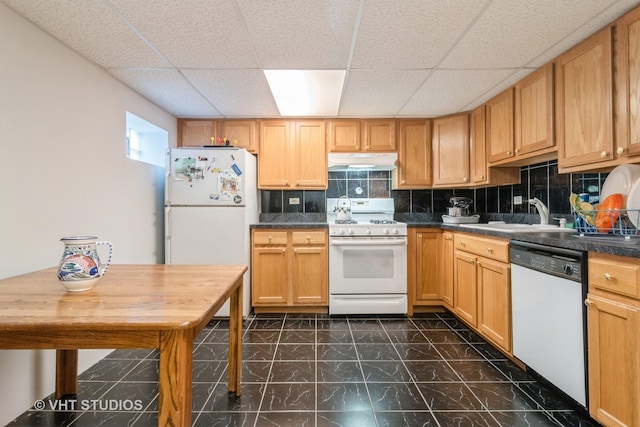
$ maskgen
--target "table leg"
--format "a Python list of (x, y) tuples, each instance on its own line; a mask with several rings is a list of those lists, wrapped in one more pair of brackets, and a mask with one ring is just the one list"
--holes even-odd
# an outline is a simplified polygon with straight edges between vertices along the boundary
[(168, 426), (185, 427), (191, 425), (192, 376), (193, 344), (192, 330), (172, 330), (161, 332), (160, 341), (159, 382), (158, 426)]
[(242, 278), (240, 278), (240, 284), (232, 294), (230, 298), (229, 346), (229, 383), (228, 388), (229, 392), (234, 392), (237, 396), (241, 396), (241, 380), (242, 358), (242, 318), (243, 296), (243, 289)]
[(73, 395), (77, 394), (77, 372), (78, 350), (56, 350), (56, 381), (55, 398), (58, 399), (66, 395)]

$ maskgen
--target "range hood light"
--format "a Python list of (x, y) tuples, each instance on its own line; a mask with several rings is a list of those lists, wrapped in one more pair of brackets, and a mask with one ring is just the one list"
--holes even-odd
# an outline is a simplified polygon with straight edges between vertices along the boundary
[(373, 164), (351, 164), (353, 165), (348, 165), (348, 168), (359, 169), (371, 169), (375, 167), (375, 165)]

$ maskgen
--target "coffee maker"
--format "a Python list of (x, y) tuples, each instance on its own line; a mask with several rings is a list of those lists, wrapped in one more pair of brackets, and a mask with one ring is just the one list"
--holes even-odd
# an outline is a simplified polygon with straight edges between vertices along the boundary
[(462, 223), (477, 223), (479, 220), (479, 215), (471, 215), (470, 208), (473, 203), (473, 200), (465, 197), (452, 197), (448, 200), (452, 207), (448, 207), (448, 214), (442, 216), (443, 220), (443, 223), (451, 223), (455, 224)]

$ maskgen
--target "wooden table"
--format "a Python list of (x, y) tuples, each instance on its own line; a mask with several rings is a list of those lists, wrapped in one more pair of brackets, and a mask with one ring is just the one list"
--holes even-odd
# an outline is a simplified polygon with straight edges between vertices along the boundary
[(115, 348), (159, 348), (159, 389), (158, 426), (189, 426), (191, 422), (191, 404), (193, 341), (227, 299), (230, 299), (229, 368), (229, 391), (241, 395), (242, 283), (246, 266), (163, 265), (112, 265), (92, 290), (77, 293), (65, 291), (57, 278), (56, 267), (6, 279), (0, 280), (0, 349), (56, 349), (56, 398), (77, 392), (77, 349)]

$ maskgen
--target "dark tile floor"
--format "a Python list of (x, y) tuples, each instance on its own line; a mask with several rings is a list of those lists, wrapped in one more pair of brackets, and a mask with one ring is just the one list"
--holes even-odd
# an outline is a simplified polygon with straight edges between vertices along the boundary
[[(534, 380), (449, 314), (441, 313), (411, 318), (375, 317), (332, 318), (322, 315), (262, 315), (249, 317), (245, 322), (243, 349), (242, 397), (236, 398), (227, 393), (227, 321), (214, 319), (198, 338), (194, 348), (192, 421), (195, 426), (551, 426), (597, 426), (595, 422), (583, 416), (543, 385)], [(46, 409), (30, 408), (9, 426), (154, 426), (157, 422), (158, 365), (157, 352), (144, 350), (117, 350), (80, 375), (77, 400), (63, 403), (48, 397), (43, 400)]]

